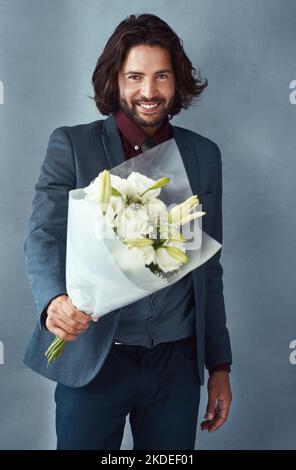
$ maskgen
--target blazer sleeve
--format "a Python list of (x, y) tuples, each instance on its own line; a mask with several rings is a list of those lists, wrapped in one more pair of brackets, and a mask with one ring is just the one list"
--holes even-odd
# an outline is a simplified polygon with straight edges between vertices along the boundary
[[(229, 334), (226, 324), (226, 317), (223, 290), (223, 269), (220, 262), (221, 252), (221, 248), (206, 264), (206, 306), (205, 313), (206, 317), (205, 356), (205, 365), (208, 370), (220, 364), (232, 364), (232, 355)], [(212, 236), (217, 241), (222, 244), (222, 231), (222, 168), (221, 153), (219, 148), (215, 143), (217, 160), (218, 176), (214, 221), (213, 225)]]
[(71, 142), (65, 129), (60, 127), (51, 134), (46, 155), (42, 165), (39, 178), (35, 188), (35, 192), (32, 204), (32, 212), (29, 222), (29, 230), (24, 246), (27, 274), (37, 308), (37, 312), (39, 316), (39, 325), (41, 329), (45, 326), (44, 321), (46, 308), (53, 298), (66, 293), (66, 284), (65, 273), (68, 196), (69, 190), (76, 188), (76, 173)]

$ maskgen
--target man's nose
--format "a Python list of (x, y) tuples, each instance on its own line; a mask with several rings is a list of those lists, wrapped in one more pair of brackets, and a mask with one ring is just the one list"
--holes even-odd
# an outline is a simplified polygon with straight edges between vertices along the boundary
[(148, 80), (144, 80), (142, 84), (141, 91), (142, 96), (146, 98), (147, 99), (151, 99), (157, 96), (157, 87), (155, 81), (152, 79), (146, 79)]

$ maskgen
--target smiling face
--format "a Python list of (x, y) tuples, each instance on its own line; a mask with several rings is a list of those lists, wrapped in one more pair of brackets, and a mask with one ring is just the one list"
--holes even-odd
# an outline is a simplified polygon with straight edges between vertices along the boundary
[(118, 75), (118, 82), (120, 98), (120, 108), (137, 124), (149, 135), (153, 135), (170, 113), (170, 109), (174, 101), (175, 89), (175, 79), (169, 51), (167, 49), (157, 46), (138, 45), (131, 48), (127, 54)]

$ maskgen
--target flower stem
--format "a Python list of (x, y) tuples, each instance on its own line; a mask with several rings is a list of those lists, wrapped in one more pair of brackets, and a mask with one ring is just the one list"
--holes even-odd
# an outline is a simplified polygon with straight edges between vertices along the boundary
[(61, 355), (66, 345), (66, 341), (56, 337), (55, 339), (50, 345), (45, 354), (48, 360), (48, 362), (47, 366)]

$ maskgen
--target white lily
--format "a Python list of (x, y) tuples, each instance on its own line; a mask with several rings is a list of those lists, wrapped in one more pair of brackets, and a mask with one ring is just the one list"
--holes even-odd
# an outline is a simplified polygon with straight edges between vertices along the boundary
[(103, 213), (105, 213), (111, 197), (111, 183), (110, 174), (108, 170), (103, 170), (105, 171), (100, 172), (98, 176), (89, 186), (85, 188), (86, 195), (86, 199), (94, 201), (98, 203), (102, 208)]
[(166, 246), (164, 245), (156, 250), (156, 262), (159, 267), (162, 271), (166, 273), (178, 270), (184, 263), (188, 261), (188, 259), (186, 255), (183, 251), (178, 248), (171, 246)]
[(109, 202), (105, 215), (105, 217), (108, 221), (112, 227), (115, 227), (115, 221), (116, 215), (117, 217), (119, 213), (124, 210), (124, 202), (121, 196), (114, 196), (112, 195)]
[(144, 265), (148, 265), (152, 263), (155, 263), (155, 251), (153, 247), (151, 246), (135, 246), (130, 248), (131, 254), (131, 256), (135, 255)]
[(110, 174), (112, 190), (113, 195), (116, 196), (122, 196), (123, 199), (125, 199), (126, 195), (126, 180), (116, 175)]
[(147, 214), (142, 208), (133, 208), (129, 206), (124, 210), (120, 211), (118, 215), (115, 220), (115, 225), (117, 229), (117, 233), (121, 239), (137, 239), (142, 238), (146, 235), (152, 232), (153, 228), (150, 224), (149, 216)]
[(196, 218), (202, 216), (207, 213), (202, 211), (197, 211), (193, 212), (197, 205), (199, 205), (199, 200), (197, 196), (193, 195), (187, 199), (187, 200), (171, 209), (169, 212), (169, 221), (177, 227), (183, 225)]

